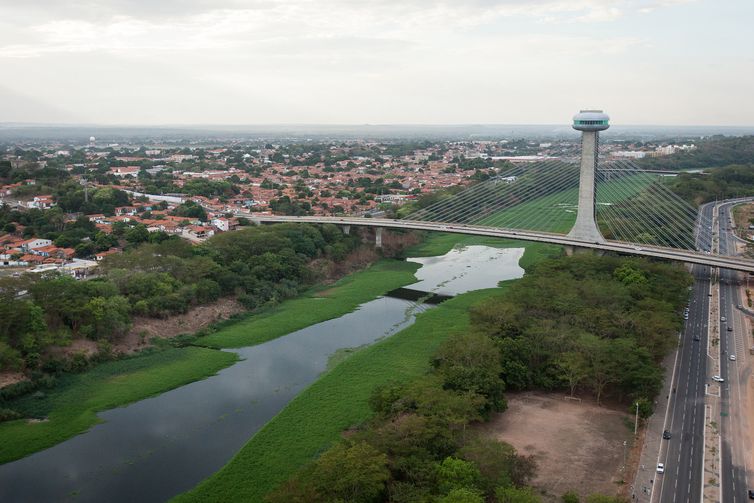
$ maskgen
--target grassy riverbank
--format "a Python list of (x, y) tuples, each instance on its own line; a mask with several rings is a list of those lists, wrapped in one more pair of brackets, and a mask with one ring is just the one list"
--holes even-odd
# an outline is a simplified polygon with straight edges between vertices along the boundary
[(391, 381), (405, 381), (419, 376), (427, 371), (430, 356), (449, 335), (467, 330), (469, 326), (468, 310), (470, 306), (492, 295), (500, 295), (505, 288), (473, 291), (456, 297), (429, 311), (419, 314), (415, 324), (380, 342), (356, 352), (327, 373), (288, 404), (285, 409), (259, 431), (227, 465), (192, 491), (178, 497), (177, 502), (195, 502), (261, 501), (263, 496), (336, 439), (344, 429), (367, 419), (371, 415), (367, 402), (373, 387)]
[[(337, 365), (288, 404), (286, 408), (257, 433), (225, 467), (191, 491), (176, 498), (179, 503), (199, 501), (261, 501), (263, 496), (337, 439), (344, 429), (364, 421), (371, 415), (366, 401), (376, 385), (397, 380), (407, 381), (427, 372), (430, 356), (449, 335), (469, 330), (469, 307), (493, 296), (502, 295), (510, 283), (503, 283), (501, 287), (470, 292), (456, 297), (431, 310), (418, 315), (415, 324), (385, 340), (356, 352)], [(409, 256), (444, 254), (456, 244), (483, 244), (500, 247), (521, 246), (520, 242), (473, 238), (459, 238), (453, 235), (437, 234), (407, 252)], [(545, 257), (560, 254), (559, 247), (528, 243), (521, 265), (525, 267)]]
[(45, 421), (29, 423), (26, 419), (0, 423), (0, 463), (8, 462), (52, 446), (85, 431), (98, 422), (97, 412), (120, 406), (162, 393), (193, 381), (203, 379), (234, 363), (237, 359), (236, 354), (196, 347), (167, 349), (126, 359), (104, 363), (84, 373), (64, 375), (55, 388), (43, 394), (34, 394), (24, 397), (13, 403), (15, 409), (34, 417), (47, 417)]
[(210, 376), (235, 362), (235, 354), (218, 351), (211, 348), (248, 346), (264, 342), (316, 323), (338, 317), (351, 311), (361, 304), (415, 280), (414, 273), (420, 265), (396, 260), (384, 259), (364, 270), (345, 277), (330, 287), (314, 287), (300, 297), (286, 301), (275, 307), (237, 322), (231, 322), (213, 334), (200, 339), (201, 347), (171, 348), (102, 364), (82, 373), (64, 375), (54, 388), (41, 397), (37, 394), (21, 398), (7, 405), (27, 416), (48, 418), (41, 422), (29, 422), (25, 419), (0, 423), (0, 463), (8, 462), (52, 446), (85, 431), (98, 422), (97, 412), (128, 404)]
[(383, 259), (363, 271), (348, 275), (329, 287), (317, 287), (294, 299), (288, 300), (273, 308), (250, 316), (242, 321), (231, 323), (214, 333), (199, 339), (198, 344), (209, 347), (222, 348), (234, 348), (256, 345), (320, 322), (339, 317), (352, 311), (361, 304), (371, 300), (390, 291), (415, 281), (414, 272), (419, 268), (418, 264), (389, 259)]

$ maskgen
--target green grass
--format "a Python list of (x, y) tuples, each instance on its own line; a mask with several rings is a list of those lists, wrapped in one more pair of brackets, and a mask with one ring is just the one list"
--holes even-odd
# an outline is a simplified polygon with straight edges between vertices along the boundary
[[(174, 501), (181, 503), (194, 502), (262, 501), (263, 496), (338, 439), (344, 429), (364, 421), (371, 415), (367, 402), (373, 388), (389, 381), (407, 381), (428, 372), (430, 358), (439, 345), (452, 334), (461, 333), (469, 329), (469, 308), (491, 296), (502, 295), (510, 282), (505, 282), (498, 288), (474, 291), (453, 298), (435, 308), (418, 315), (413, 325), (384, 340), (355, 352), (333, 368), (295, 398), (254, 436), (228, 464), (193, 490), (177, 497)], [(460, 241), (464, 244), (486, 244), (494, 246), (521, 246), (519, 242), (490, 239), (481, 241), (444, 234), (434, 234), (424, 243), (407, 251), (407, 255), (415, 256), (423, 252), (431, 255), (444, 253)], [(560, 252), (559, 247), (527, 243), (527, 250), (521, 262), (523, 266)]]
[(365, 270), (345, 277), (332, 286), (325, 289), (321, 287), (310, 290), (301, 297), (285, 301), (279, 305), (261, 313), (252, 315), (246, 319), (226, 326), (217, 332), (199, 339), (197, 343), (204, 346), (220, 348), (235, 348), (256, 345), (320, 322), (339, 317), (352, 311), (362, 304), (399, 287), (415, 281), (414, 272), (419, 268), (419, 264), (387, 259), (383, 259)]
[(0, 463), (5, 463), (49, 447), (87, 430), (99, 421), (95, 413), (147, 398), (212, 375), (237, 361), (237, 354), (196, 347), (167, 349), (121, 360), (104, 363), (84, 373), (65, 375), (55, 388), (42, 396), (30, 395), (13, 402), (13, 407), (27, 414), (38, 417), (47, 417), (47, 421), (31, 423), (21, 420), (0, 423)]

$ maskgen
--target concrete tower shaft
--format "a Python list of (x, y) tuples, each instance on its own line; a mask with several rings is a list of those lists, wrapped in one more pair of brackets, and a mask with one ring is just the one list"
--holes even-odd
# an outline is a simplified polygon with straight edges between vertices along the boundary
[(598, 131), (607, 129), (609, 125), (609, 117), (600, 110), (585, 110), (574, 116), (573, 128), (582, 131), (582, 144), (579, 183), (579, 191), (577, 219), (568, 236), (594, 243), (603, 243), (606, 241), (597, 227), (596, 218), (595, 195), (596, 170), (598, 161), (599, 135)]

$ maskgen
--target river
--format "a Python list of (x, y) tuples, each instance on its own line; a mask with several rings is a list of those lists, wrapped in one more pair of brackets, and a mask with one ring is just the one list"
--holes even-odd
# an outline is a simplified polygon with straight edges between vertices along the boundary
[[(129, 405), (99, 413), (102, 422), (84, 433), (43, 451), (0, 466), (0, 502), (161, 502), (190, 489), (224, 465), (255, 433), (293, 398), (327, 369), (328, 359), (338, 350), (371, 344), (412, 324), (417, 314), (431, 306), (397, 298), (382, 297), (361, 305), (357, 310), (335, 319), (316, 324), (260, 345), (234, 350), (243, 359), (211, 377)], [(445, 295), (456, 295), (470, 290), (494, 287), (499, 281), (521, 277), (524, 271), (517, 264), (524, 250), (520, 248), (500, 249), (482, 246), (468, 246), (437, 257), (407, 259), (422, 264), (416, 275), (420, 281), (407, 288)]]

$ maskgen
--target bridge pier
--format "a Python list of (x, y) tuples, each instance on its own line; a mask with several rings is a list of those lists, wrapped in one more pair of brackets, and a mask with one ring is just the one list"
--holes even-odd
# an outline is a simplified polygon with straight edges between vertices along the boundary
[(346, 235), (350, 235), (350, 225), (344, 225), (343, 227), (342, 225), (343, 233)]
[(569, 245), (564, 245), (563, 247), (567, 256), (570, 257), (576, 254), (581, 254), (590, 253), (594, 254), (598, 256), (602, 256), (606, 253), (602, 250), (594, 249)]
[(382, 234), (383, 228), (379, 227), (375, 227), (375, 244), (376, 248), (382, 248)]

